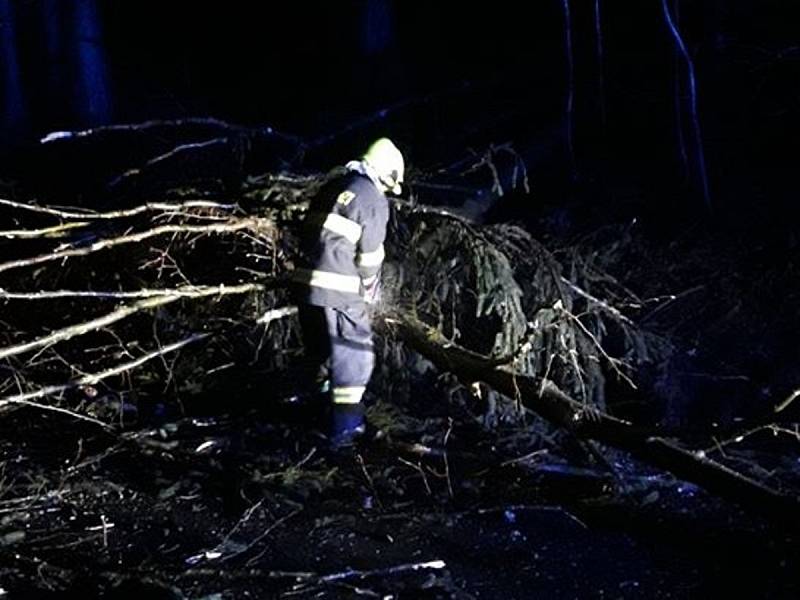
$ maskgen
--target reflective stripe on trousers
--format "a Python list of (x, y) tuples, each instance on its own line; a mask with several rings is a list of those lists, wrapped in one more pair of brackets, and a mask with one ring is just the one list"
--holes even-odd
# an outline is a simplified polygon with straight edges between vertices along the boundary
[(334, 404), (359, 404), (366, 388), (365, 386), (354, 386), (340, 387), (334, 386), (332, 389), (332, 399)]
[(359, 276), (348, 275), (332, 272), (319, 270), (297, 269), (291, 277), (295, 281), (315, 287), (348, 293), (359, 294), (360, 292), (361, 280)]

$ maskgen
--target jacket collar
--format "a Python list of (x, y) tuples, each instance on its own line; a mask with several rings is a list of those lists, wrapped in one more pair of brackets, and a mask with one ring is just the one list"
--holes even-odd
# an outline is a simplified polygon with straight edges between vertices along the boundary
[(369, 178), (378, 189), (382, 191), (383, 187), (380, 182), (379, 176), (369, 164), (364, 161), (353, 160), (347, 163), (345, 167), (347, 170), (356, 172)]

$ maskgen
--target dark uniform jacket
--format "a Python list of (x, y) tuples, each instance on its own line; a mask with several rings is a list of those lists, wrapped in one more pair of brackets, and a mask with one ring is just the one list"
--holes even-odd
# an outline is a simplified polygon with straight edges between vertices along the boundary
[(345, 174), (326, 183), (317, 195), (311, 200), (301, 242), (304, 264), (294, 273), (294, 280), (298, 285), (299, 301), (314, 305), (344, 309), (363, 305), (363, 281), (376, 277), (380, 270), (384, 257), (384, 243), (389, 215), (389, 208), (387, 198), (368, 175), (350, 168)]

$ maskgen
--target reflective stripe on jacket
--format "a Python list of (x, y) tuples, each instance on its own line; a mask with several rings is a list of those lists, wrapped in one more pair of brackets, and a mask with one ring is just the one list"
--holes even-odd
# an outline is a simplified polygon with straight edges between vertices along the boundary
[(379, 272), (385, 255), (384, 245), (389, 212), (388, 200), (369, 177), (349, 169), (346, 173), (329, 181), (311, 201), (303, 232), (301, 247), (305, 259), (292, 278), (300, 285), (298, 291), (300, 301), (313, 305), (343, 308), (361, 304), (362, 279), (374, 276)]

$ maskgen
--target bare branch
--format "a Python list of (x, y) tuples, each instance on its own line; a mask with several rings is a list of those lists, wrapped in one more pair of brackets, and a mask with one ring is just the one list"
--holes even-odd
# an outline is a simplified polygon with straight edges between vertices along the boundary
[[(29, 292), (10, 292), (0, 288), (0, 298), (12, 300), (45, 300), (71, 298), (124, 299), (159, 298), (165, 297), (176, 298), (196, 298), (216, 293), (221, 289), (230, 289), (236, 287), (222, 284), (216, 286), (192, 285), (181, 286), (177, 288), (153, 289), (145, 289), (129, 291), (100, 291), (78, 290), (64, 290)], [(289, 311), (285, 314), (293, 314), (297, 309), (293, 307), (288, 307), (269, 312), (257, 322), (267, 322), (261, 319), (273, 320), (287, 315), (282, 313), (275, 316), (269, 316), (272, 312)]]
[[(95, 418), (83, 414), (59, 407), (42, 404), (23, 399), (18, 399), (14, 396), (6, 400), (0, 400), (0, 409), (9, 404), (22, 405), (57, 413), (64, 414), (73, 418), (93, 423), (99, 425), (104, 428), (110, 429), (109, 425)], [(59, 392), (55, 391), (54, 394)]]
[(184, 233), (219, 233), (232, 232), (249, 228), (258, 229), (259, 223), (264, 219), (248, 218), (220, 224), (206, 225), (165, 225), (141, 232), (109, 239), (100, 240), (86, 247), (61, 250), (25, 259), (21, 259), (0, 264), (0, 272), (80, 256), (84, 256), (102, 250), (126, 244), (135, 243), (149, 238), (171, 233), (175, 234)]
[(591, 303), (605, 310), (610, 314), (626, 324), (633, 326), (633, 322), (616, 308), (608, 303), (595, 297), (564, 277), (560, 277), (560, 281), (572, 290), (573, 292), (582, 297)]
[(595, 335), (581, 322), (579, 318), (561, 306), (557, 302), (556, 311), (564, 315), (573, 322), (592, 343), (600, 354), (604, 357), (612, 370), (633, 389), (638, 389), (632, 379), (623, 372), (621, 367), (627, 367), (627, 365), (621, 360), (608, 355)]
[(87, 226), (89, 223), (85, 221), (77, 221), (58, 225), (40, 229), (34, 229), (10, 230), (0, 231), (0, 237), (11, 239), (55, 238), (63, 236), (72, 230)]
[(799, 397), (800, 397), (800, 389), (794, 391), (788, 397), (774, 408), (774, 412), (778, 413), (783, 411)]
[[(131, 304), (123, 306), (103, 316), (58, 330), (29, 342), (5, 348), (0, 349), (0, 359), (21, 354), (79, 336), (109, 325), (137, 313), (150, 309), (159, 307), (176, 301), (185, 296), (176, 295), (147, 298)], [(212, 287), (196, 293), (193, 298), (239, 294), (257, 291), (263, 289), (263, 284), (243, 284), (229, 287), (224, 286)]]
[(296, 314), (299, 309), (295, 306), (286, 306), (280, 308), (269, 310), (256, 321), (257, 324), (267, 324), (275, 320), (278, 320), (282, 318)]
[(67, 219), (100, 220), (107, 220), (133, 216), (151, 211), (180, 211), (192, 208), (210, 208), (229, 211), (237, 209), (239, 204), (223, 204), (202, 200), (193, 200), (180, 203), (154, 202), (148, 203), (129, 209), (99, 213), (92, 211), (65, 211), (49, 207), (32, 204), (21, 203), (5, 199), (0, 199), (0, 205), (7, 206), (23, 210), (56, 216)]
[(342, 572), (325, 575), (319, 578), (319, 583), (328, 583), (355, 578), (361, 578), (374, 577), (378, 576), (383, 577), (409, 572), (421, 570), (438, 570), (446, 568), (446, 563), (441, 560), (434, 560), (425, 562), (406, 564), (372, 570), (367, 570), (363, 571), (351, 569)]
[(162, 347), (157, 350), (133, 360), (97, 373), (88, 374), (62, 385), (48, 386), (35, 391), (0, 399), (0, 408), (10, 405), (23, 405), (66, 414), (75, 418), (95, 423), (107, 428), (108, 425), (94, 418), (61, 408), (32, 402), (34, 399), (58, 395), (68, 390), (87, 385), (93, 385), (103, 380), (132, 370), (153, 359), (175, 351), (191, 343), (207, 338), (211, 334), (197, 334), (178, 342)]

